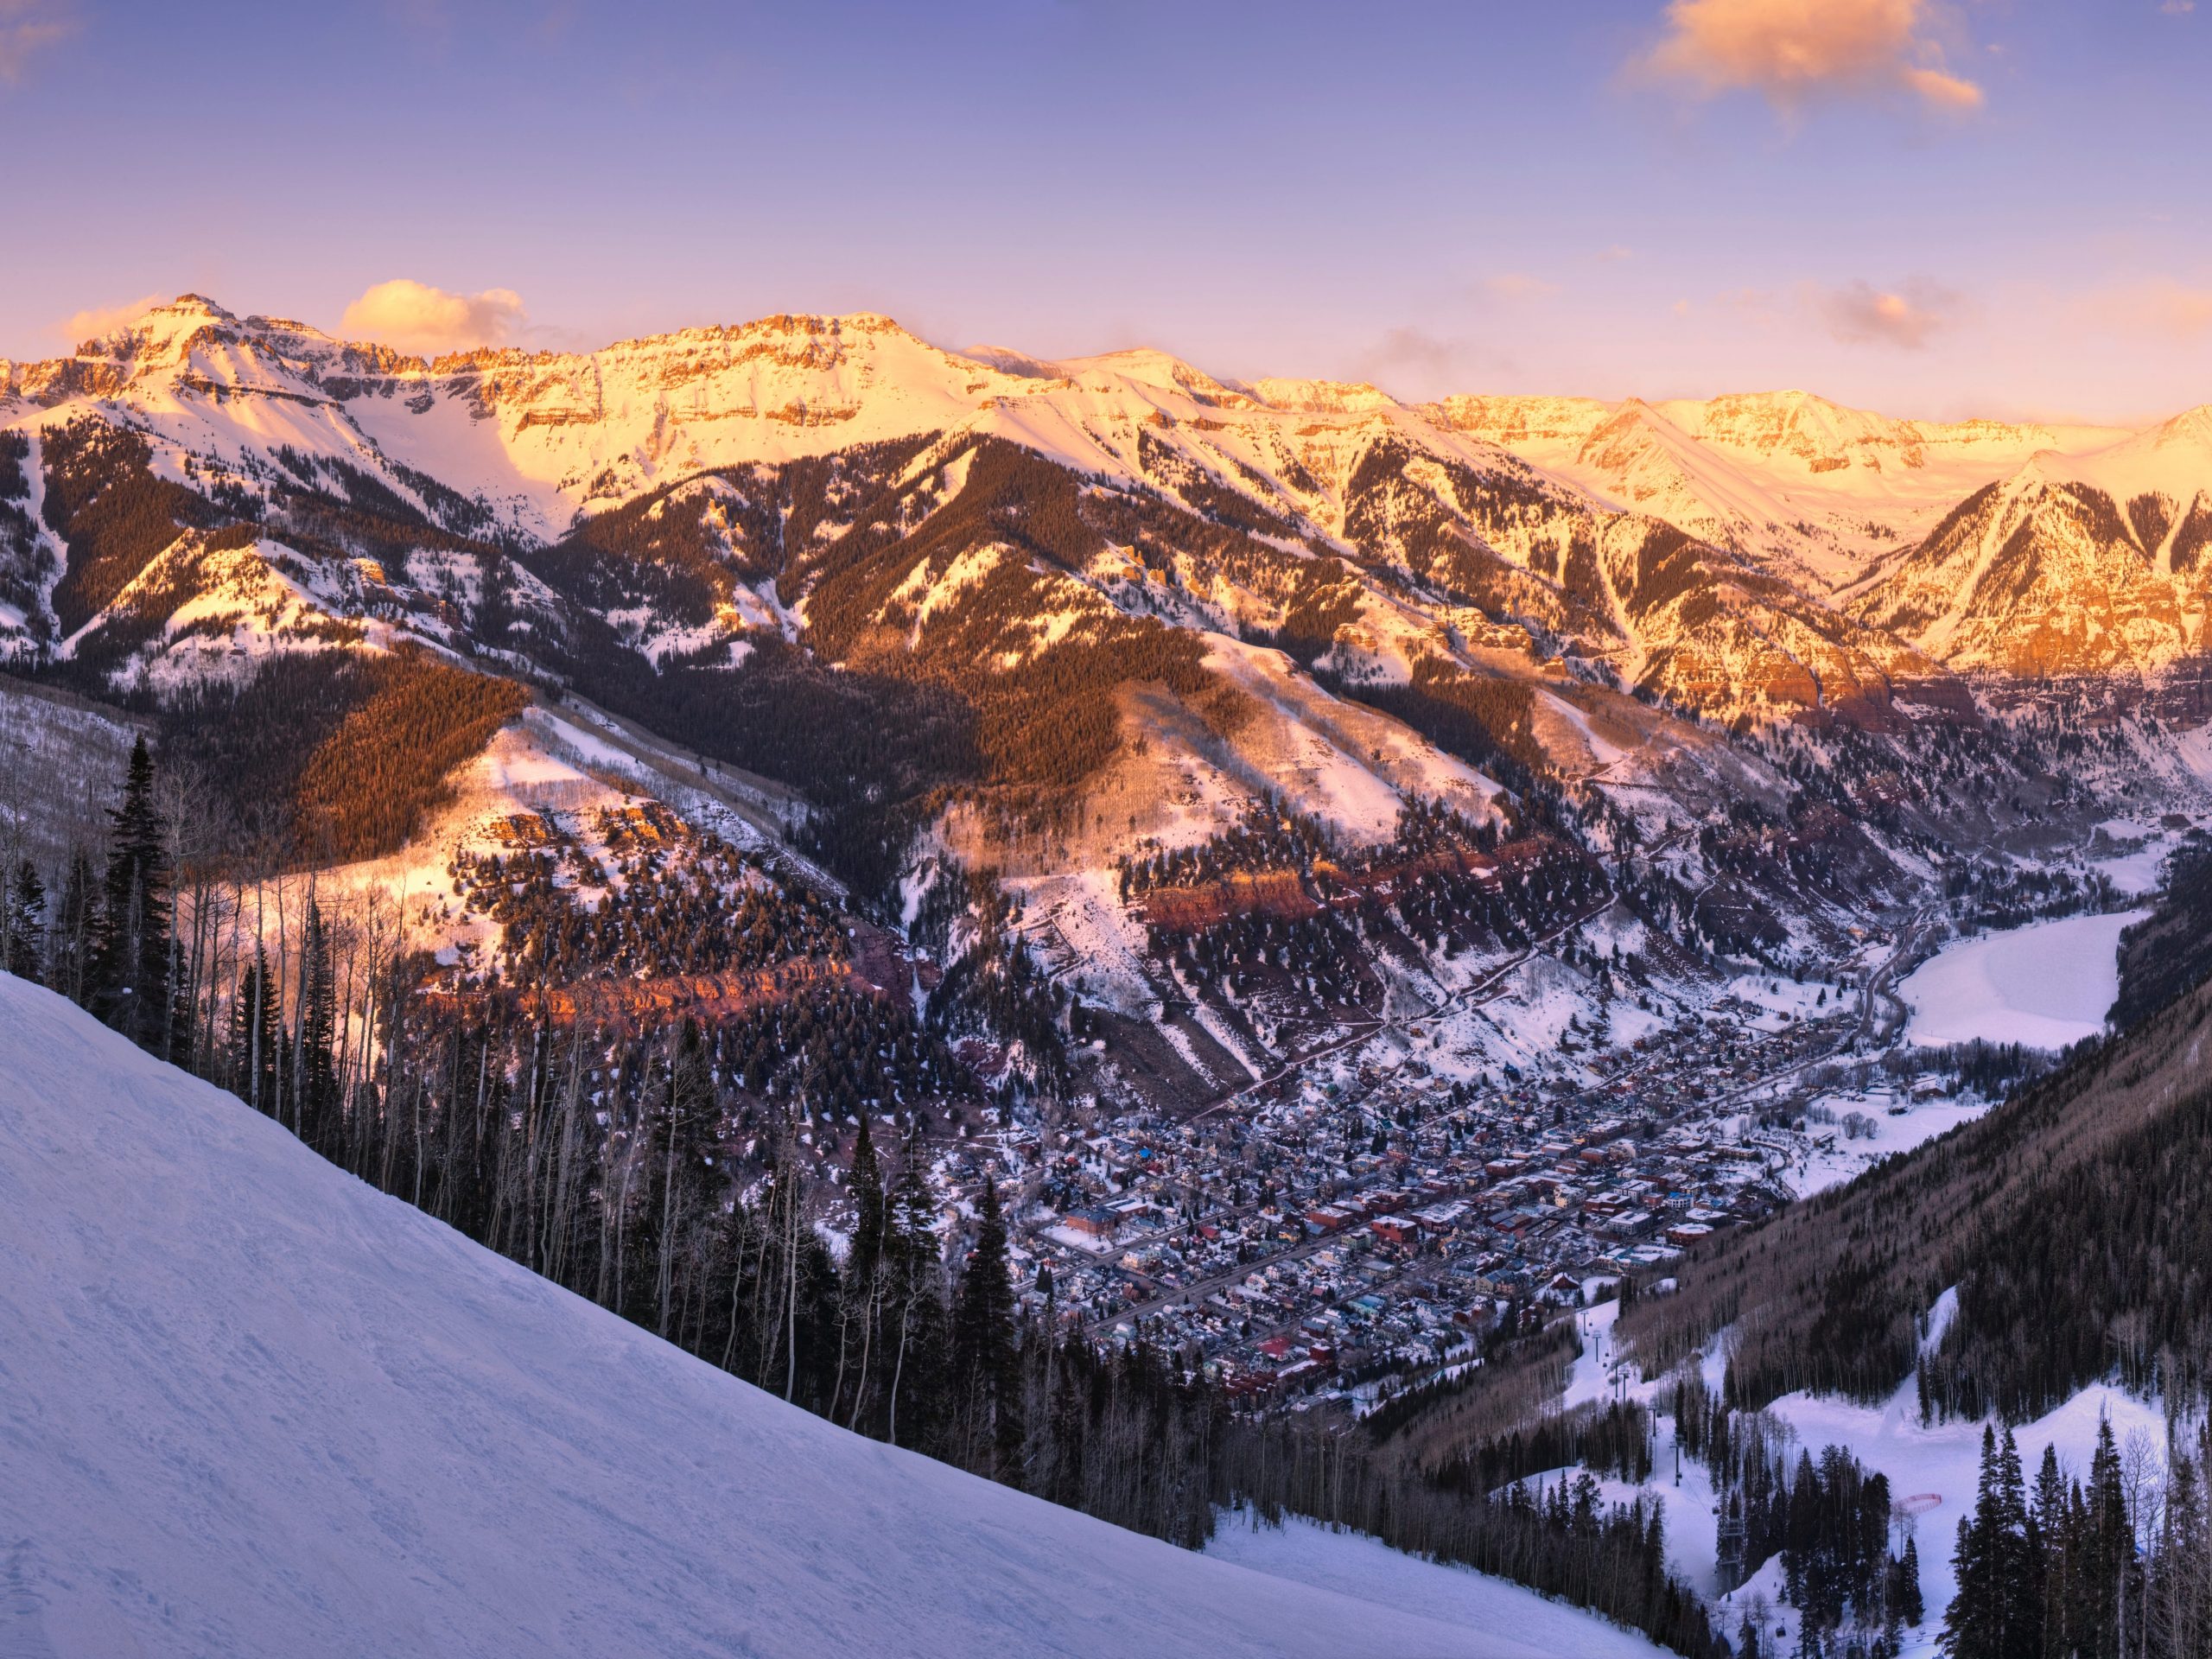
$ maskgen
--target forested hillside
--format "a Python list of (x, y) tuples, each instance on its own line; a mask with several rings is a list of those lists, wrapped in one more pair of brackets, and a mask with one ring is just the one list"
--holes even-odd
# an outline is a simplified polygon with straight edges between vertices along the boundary
[[(2207, 1326), (2205, 1274), (2212, 1244), (2188, 1195), (2212, 1176), (2212, 1095), (2201, 1078), (2201, 1056), (2212, 1025), (2212, 986), (2202, 982), (2120, 1036), (2083, 1045), (2067, 1062), (1978, 1122), (1696, 1254), (1680, 1275), (1676, 1294), (1647, 1301), (1624, 1322), (1624, 1334), (1647, 1370), (1663, 1370), (1725, 1329), (1732, 1330), (1726, 1383), (1730, 1403), (1753, 1409), (1792, 1389), (1808, 1389), (1873, 1402), (1916, 1374), (1924, 1408), (1936, 1415), (2033, 1417), (2106, 1376), (2187, 1410), (2212, 1388), (2212, 1326)], [(1931, 1347), (1922, 1338), (1938, 1292), (1956, 1287), (1956, 1312)]]

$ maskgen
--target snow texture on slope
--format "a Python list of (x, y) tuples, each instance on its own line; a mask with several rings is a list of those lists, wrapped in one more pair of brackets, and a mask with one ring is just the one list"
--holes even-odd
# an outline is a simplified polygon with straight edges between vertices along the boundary
[(1668, 1652), (1637, 1633), (1617, 1627), (1524, 1587), (1466, 1568), (1440, 1566), (1395, 1549), (1366, 1535), (1335, 1531), (1303, 1517), (1289, 1516), (1279, 1529), (1253, 1525), (1247, 1514), (1225, 1515), (1206, 1554), (1270, 1574), (1380, 1600), (1403, 1610), (1448, 1621), (1508, 1630), (1548, 1653), (1583, 1659), (1658, 1659)]
[(139, 1053), (52, 993), (0, 977), (0, 1652), (24, 1656), (512, 1654), (685, 1655), (1529, 1656), (1542, 1648), (1188, 1554), (838, 1430), (680, 1352), (337, 1171), (230, 1096)]

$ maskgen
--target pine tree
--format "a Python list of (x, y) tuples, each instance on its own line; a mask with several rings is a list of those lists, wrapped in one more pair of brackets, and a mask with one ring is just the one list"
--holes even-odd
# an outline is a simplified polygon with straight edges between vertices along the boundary
[(936, 1445), (944, 1415), (944, 1309), (941, 1294), (941, 1266), (934, 1226), (934, 1210), (918, 1140), (907, 1146), (900, 1176), (892, 1195), (886, 1252), (891, 1274), (890, 1305), (887, 1307), (885, 1340), (889, 1377), (887, 1386), (887, 1438), (894, 1444), (923, 1449)]
[(1907, 1626), (1919, 1626), (1926, 1615), (1921, 1583), (1921, 1572), (1916, 1539), (1908, 1535), (1898, 1568), (1896, 1589), (1891, 1599), (1891, 1609), (1897, 1621)]
[(2092, 1456), (2080, 1575), (2075, 1589), (2081, 1600), (2076, 1630), (2100, 1656), (2116, 1649), (2123, 1583), (2133, 1560), (2134, 1543), (2120, 1458), (2108, 1417), (2101, 1419), (2097, 1443)]
[(2041, 1659), (2044, 1652), (2043, 1585), (2044, 1562), (2039, 1526), (2029, 1506), (2016, 1440), (2008, 1428), (2000, 1443), (1993, 1427), (1985, 1427), (1976, 1503), (1973, 1516), (1961, 1521), (1955, 1558), (1959, 1590), (1947, 1613), (1941, 1643), (1953, 1659)]
[(1982, 1443), (1977, 1496), (1973, 1515), (1961, 1518), (1953, 1560), (1958, 1591), (1946, 1612), (1940, 1645), (1950, 1659), (2003, 1659), (2002, 1610), (1999, 1603), (2002, 1566), (1995, 1535), (2000, 1524), (1996, 1445), (1993, 1430), (1986, 1426)]
[(299, 1062), (296, 1071), (296, 1132), (310, 1145), (320, 1146), (338, 1106), (335, 1046), (338, 992), (329, 928), (313, 894), (309, 894), (302, 931), (301, 991), (296, 1032)]
[(868, 1114), (862, 1113), (852, 1156), (849, 1179), (856, 1215), (849, 1261), (854, 1278), (864, 1283), (872, 1283), (883, 1251), (886, 1224), (885, 1198), (880, 1164), (874, 1149)]
[(121, 805), (110, 810), (111, 836), (90, 975), (92, 1011), (112, 1027), (151, 1052), (162, 1051), (169, 1031), (169, 875), (165, 827), (153, 800), (154, 766), (143, 736), (133, 745)]
[(861, 1112), (848, 1179), (856, 1214), (845, 1266), (838, 1316), (838, 1363), (830, 1414), (836, 1419), (845, 1396), (848, 1360), (852, 1367), (851, 1406), (844, 1416), (849, 1427), (857, 1428), (869, 1402), (880, 1352), (876, 1340), (886, 1288), (883, 1262), (886, 1240), (887, 1207), (880, 1164), (874, 1152), (868, 1114)]
[(2000, 1617), (1999, 1650), (2004, 1659), (2041, 1659), (2043, 1648), (2041, 1548), (2029, 1506), (2016, 1440), (2009, 1427), (1999, 1446), (1997, 1485), (1996, 1593)]
[(34, 867), (27, 857), (20, 861), (4, 900), (4, 963), (5, 971), (35, 983), (42, 982), (46, 927), (46, 892)]
[(279, 1105), (276, 1095), (278, 1046), (282, 1039), (276, 991), (265, 950), (257, 945), (254, 960), (241, 976), (232, 1009), (228, 1071), (232, 1092), (257, 1109), (274, 1116)]
[(995, 1478), (1010, 1478), (1018, 1463), (1022, 1434), (1020, 1408), (1019, 1355), (1012, 1286), (1007, 1266), (1007, 1237), (994, 1180), (987, 1177), (978, 1209), (978, 1236), (963, 1275), (953, 1327), (954, 1376), (960, 1397), (978, 1432), (988, 1431), (988, 1456), (978, 1444), (976, 1457)]

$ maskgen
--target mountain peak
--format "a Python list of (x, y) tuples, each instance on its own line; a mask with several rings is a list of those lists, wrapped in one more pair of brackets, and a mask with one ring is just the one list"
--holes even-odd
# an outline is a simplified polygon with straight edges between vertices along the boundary
[(1224, 406), (1249, 406), (1254, 401), (1243, 389), (1218, 380), (1185, 360), (1154, 347), (1134, 347), (1066, 361), (1058, 366), (1072, 377), (1091, 372), (1114, 376), (1143, 385), (1188, 397), (1199, 403)]
[(164, 305), (155, 306), (130, 321), (77, 345), (76, 355), (86, 357), (130, 357), (166, 353), (207, 328), (234, 326), (238, 321), (235, 315), (202, 296), (187, 292)]
[(1268, 378), (1251, 383), (1251, 392), (1271, 408), (1294, 412), (1324, 414), (1359, 413), (1400, 407), (1398, 399), (1369, 383), (1284, 378)]
[(2162, 448), (2185, 446), (2201, 448), (2212, 448), (2212, 404), (2201, 404), (2184, 410), (2153, 429), (2149, 436), (2153, 445)]

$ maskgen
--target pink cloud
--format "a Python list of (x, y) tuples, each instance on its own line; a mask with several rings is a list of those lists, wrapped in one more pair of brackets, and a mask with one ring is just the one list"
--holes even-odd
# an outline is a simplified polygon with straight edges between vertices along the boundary
[(1980, 86), (1947, 68), (1941, 44), (1929, 34), (1936, 10), (1930, 0), (1671, 0), (1666, 10), (1667, 34), (1643, 62), (1646, 71), (1707, 97), (1738, 89), (1757, 91), (1777, 108), (1791, 111), (1818, 98), (1840, 95), (1901, 94), (1941, 112), (1957, 114), (1976, 111), (1985, 100)]
[(346, 308), (340, 327), (346, 335), (428, 354), (502, 343), (514, 336), (526, 321), (520, 296), (510, 289), (492, 289), (472, 295), (454, 293), (405, 278), (374, 284)]
[(1807, 298), (1834, 338), (1844, 342), (1884, 344), (1910, 350), (1918, 350), (1952, 321), (1958, 308), (1957, 297), (1929, 283), (1908, 283), (1904, 291), (1882, 290), (1862, 280), (1834, 287), (1808, 289)]
[(153, 292), (118, 305), (81, 309), (52, 327), (51, 333), (72, 346), (99, 340), (133, 322), (168, 299), (165, 293)]
[(0, 0), (0, 82), (19, 83), (29, 58), (37, 52), (67, 37), (77, 26), (66, 0)]
[(1518, 300), (1547, 297), (1560, 292), (1557, 283), (1524, 272), (1506, 272), (1486, 278), (1482, 285), (1485, 291), (1497, 297), (1510, 300)]

